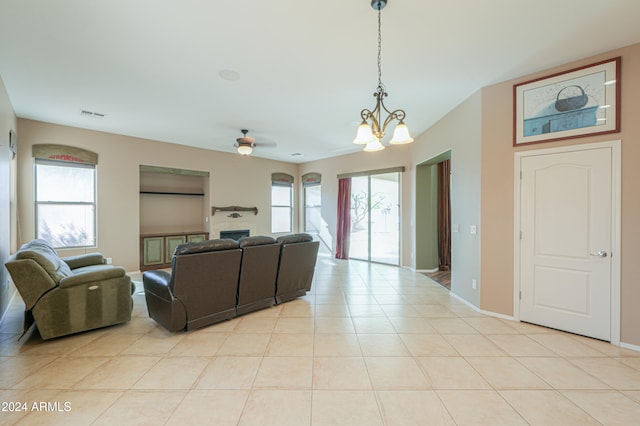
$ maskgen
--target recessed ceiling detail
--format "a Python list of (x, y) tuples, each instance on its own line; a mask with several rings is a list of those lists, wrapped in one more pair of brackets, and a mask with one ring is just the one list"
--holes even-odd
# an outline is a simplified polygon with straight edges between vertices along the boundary
[(227, 69), (225, 69), (218, 72), (219, 76), (223, 79), (229, 81), (235, 81), (239, 79), (240, 77), (239, 73), (233, 70)]

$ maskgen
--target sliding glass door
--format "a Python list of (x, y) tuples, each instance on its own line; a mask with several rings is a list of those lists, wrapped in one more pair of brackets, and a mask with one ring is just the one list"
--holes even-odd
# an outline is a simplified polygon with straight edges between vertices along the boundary
[(369, 218), (368, 214), (369, 208), (369, 176), (362, 177), (353, 177), (351, 183), (351, 228), (349, 244), (349, 257), (355, 259), (369, 260)]
[(400, 183), (400, 172), (394, 172), (352, 177), (351, 198), (351, 229), (349, 258), (396, 265), (400, 264), (400, 241), (399, 237), (400, 221), (400, 199), (399, 195)]

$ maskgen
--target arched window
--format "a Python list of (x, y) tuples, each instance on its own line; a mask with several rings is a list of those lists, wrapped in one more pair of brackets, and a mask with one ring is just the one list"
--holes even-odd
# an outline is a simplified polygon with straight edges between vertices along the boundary
[(40, 144), (32, 146), (32, 154), (35, 159), (34, 177), (35, 187), (35, 219), (36, 238), (47, 239), (55, 248), (89, 247), (96, 246), (96, 167), (98, 160), (98, 154), (78, 148), (61, 145)]

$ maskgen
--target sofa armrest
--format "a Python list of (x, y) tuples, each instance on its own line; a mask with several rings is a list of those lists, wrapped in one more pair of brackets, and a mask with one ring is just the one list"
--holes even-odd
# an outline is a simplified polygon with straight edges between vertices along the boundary
[(64, 278), (59, 283), (59, 288), (65, 288), (94, 282), (105, 281), (114, 278), (120, 278), (126, 275), (124, 268), (116, 266), (112, 266), (104, 265), (104, 268), (94, 268), (91, 270), (80, 272)]
[(170, 302), (174, 299), (170, 287), (171, 275), (164, 271), (147, 271), (143, 273), (143, 283), (145, 292), (152, 293), (158, 297)]
[(100, 253), (92, 253), (88, 254), (67, 257), (61, 258), (72, 270), (77, 268), (94, 265), (103, 264), (105, 263), (104, 256)]
[(11, 276), (13, 282), (24, 302), (27, 310), (31, 310), (42, 295), (56, 287), (57, 283), (53, 280), (49, 273), (33, 259), (16, 259), (13, 257), (4, 264)]

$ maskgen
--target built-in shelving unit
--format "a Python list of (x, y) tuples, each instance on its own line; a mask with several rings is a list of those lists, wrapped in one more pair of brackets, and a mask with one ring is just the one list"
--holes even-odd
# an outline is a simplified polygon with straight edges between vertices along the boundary
[(190, 242), (196, 242), (209, 240), (209, 232), (184, 232), (182, 233), (156, 234), (148, 234), (140, 236), (140, 270), (143, 271), (153, 269), (157, 269), (170, 268), (174, 250), (178, 245)]
[(205, 172), (181, 169), (140, 165), (140, 270), (164, 268), (170, 267), (171, 259), (175, 247), (180, 244), (205, 240), (209, 238), (208, 208), (209, 173)]

